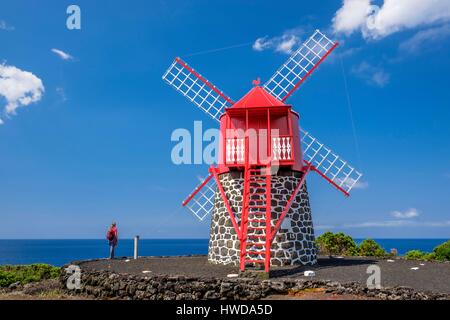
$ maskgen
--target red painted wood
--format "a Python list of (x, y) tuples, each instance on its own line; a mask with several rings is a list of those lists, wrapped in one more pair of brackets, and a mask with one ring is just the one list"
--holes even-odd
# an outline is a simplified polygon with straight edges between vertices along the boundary
[(315, 167), (310, 164), (310, 163), (305, 160), (305, 162), (308, 166), (311, 165), (311, 169), (315, 171), (316, 172), (328, 182), (340, 191), (346, 196), (348, 197), (350, 194), (334, 182), (330, 179), (328, 177)]
[[(260, 168), (255, 168), (249, 165), (248, 161), (246, 161), (244, 180), (244, 192), (242, 213), (241, 228), (242, 235), (240, 243), (240, 269), (245, 271), (246, 263), (257, 261), (263, 263), (266, 272), (268, 272), (270, 267), (270, 250), (271, 244), (269, 236), (271, 229), (271, 182), (270, 165)], [(259, 186), (265, 189), (264, 193), (252, 191), (251, 182), (257, 181)], [(264, 231), (264, 234), (253, 235), (249, 234), (249, 231)], [(254, 255), (260, 255), (264, 255), (264, 259), (252, 259)], [(264, 250), (258, 251), (251, 249), (256, 246)], [(258, 204), (249, 205), (250, 198)], [(255, 218), (256, 215), (261, 216), (265, 218)], [(250, 213), (253, 216), (250, 219)], [(253, 209), (251, 213), (250, 209)], [(248, 223), (254, 223), (251, 225)]]
[(335, 43), (330, 49), (314, 66), (295, 86), (280, 100), (283, 102), (292, 95), (295, 91), (309, 76), (323, 61), (338, 45), (338, 43)]
[(271, 233), (271, 205), (271, 169), (270, 164), (266, 167), (266, 222), (265, 220), (266, 227), (265, 232), (266, 236), (265, 243), (265, 272), (269, 272), (270, 265), (271, 249), (271, 241), (270, 237)]
[(219, 191), (224, 202), (231, 219), (233, 226), (238, 237), (239, 240), (240, 238), (241, 232), (235, 218), (235, 216), (230, 205), (227, 197), (219, 178), (216, 170), (217, 169), (212, 166), (211, 165), (210, 170), (214, 177), (216, 181)]
[(276, 107), (285, 106), (287, 105), (274, 97), (263, 88), (259, 86), (254, 86), (251, 90), (232, 106), (233, 109), (238, 109), (242, 108), (244, 109), (249, 108), (264, 107), (262, 108), (269, 107)]
[(300, 131), (298, 121), (298, 114), (293, 111), (290, 106), (284, 104), (271, 95), (261, 87), (254, 87), (251, 91), (230, 108), (226, 108), (225, 114), (220, 119), (221, 140), (219, 144), (219, 163), (218, 165), (219, 173), (224, 173), (233, 169), (244, 170), (244, 164), (235, 162), (229, 163), (226, 162), (226, 139), (228, 138), (245, 136), (250, 138), (248, 146), (245, 150), (246, 154), (250, 153), (250, 165), (255, 166), (266, 166), (272, 157), (272, 129), (280, 135), (291, 136), (291, 149), (292, 159), (283, 161), (277, 164), (281, 166), (285, 166), (295, 170), (301, 171), (304, 165), (302, 159), (300, 139)]
[(204, 187), (213, 176), (211, 173), (202, 183), (202, 184), (197, 187), (188, 197), (189, 198), (185, 199), (182, 203), (182, 206), (184, 206), (188, 203), (189, 203), (192, 198)]
[(298, 184), (294, 190), (284, 208), (282, 213), (275, 226), (270, 236), (270, 242), (272, 243), (277, 233), (280, 228), (282, 223), (290, 208), (294, 199), (301, 188), (305, 180), (307, 175), (311, 169), (311, 168), (310, 164), (308, 166), (304, 172), (302, 177)]
[(234, 104), (234, 102), (228, 97), (219, 90), (210, 82), (190, 67), (182, 60), (178, 57), (174, 59), (196, 77), (203, 82), (210, 88), (224, 99), (231, 104)]

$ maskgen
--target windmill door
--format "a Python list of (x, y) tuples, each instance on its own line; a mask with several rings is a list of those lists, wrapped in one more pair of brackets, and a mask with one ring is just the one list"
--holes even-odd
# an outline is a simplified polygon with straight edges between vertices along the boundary
[(248, 138), (249, 152), (249, 160), (250, 164), (257, 165), (263, 165), (267, 164), (269, 157), (268, 149), (270, 151), (270, 143), (268, 131), (268, 116), (253, 116), (249, 117), (247, 134)]

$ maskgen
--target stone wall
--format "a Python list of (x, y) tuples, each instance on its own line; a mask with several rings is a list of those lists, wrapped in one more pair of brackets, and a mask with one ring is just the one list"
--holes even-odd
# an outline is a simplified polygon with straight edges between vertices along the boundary
[[(271, 265), (278, 266), (298, 264), (311, 265), (316, 263), (316, 253), (314, 245), (314, 233), (309, 200), (306, 184), (304, 184), (292, 203), (291, 207), (272, 245), (271, 252)], [(219, 192), (216, 192), (214, 208), (212, 214), (208, 255), (208, 260), (213, 263), (239, 265), (240, 244), (223, 200)], [(279, 172), (272, 176), (272, 199), (271, 203), (272, 211), (272, 227), (274, 227), (293, 191), (301, 179), (302, 173), (288, 170)], [(220, 179), (230, 204), (238, 222), (241, 216), (243, 185), (244, 180), (241, 172), (231, 172), (220, 175)]]
[(299, 292), (305, 289), (316, 288), (325, 288), (325, 292), (339, 294), (351, 294), (387, 300), (441, 300), (450, 299), (450, 295), (425, 292), (419, 292), (407, 287), (397, 287), (377, 289), (370, 289), (355, 282), (344, 284), (330, 281), (295, 279), (263, 280), (244, 278), (225, 279), (203, 278), (180, 276), (155, 276), (147, 277), (113, 273), (108, 271), (83, 271), (81, 277), (81, 289), (75, 291), (66, 289), (65, 285), (69, 276), (63, 269), (60, 279), (61, 287), (69, 293), (86, 295), (99, 299), (155, 300), (192, 300), (215, 299), (240, 300), (253, 300), (260, 299), (273, 294), (283, 294)]

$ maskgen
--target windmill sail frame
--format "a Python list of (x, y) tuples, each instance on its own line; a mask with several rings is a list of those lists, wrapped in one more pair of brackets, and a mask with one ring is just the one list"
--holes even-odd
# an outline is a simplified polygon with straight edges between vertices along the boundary
[(344, 160), (329, 148), (315, 138), (308, 132), (301, 129), (301, 139), (303, 155), (303, 159), (307, 165), (311, 165), (313, 170), (320, 174), (324, 178), (347, 196), (352, 189), (352, 188), (356, 186), (362, 176), (362, 174), (349, 165), (347, 161)]
[(177, 57), (161, 78), (212, 118), (218, 121), (220, 117), (224, 112), (225, 107), (229, 107), (235, 103), (232, 100), (214, 85), (179, 58)]
[[(295, 91), (319, 65), (338, 45), (318, 30), (317, 30), (303, 43), (263, 86), (266, 91), (279, 100), (283, 102), (292, 95)], [(235, 102), (203, 76), (181, 59), (177, 57), (164, 74), (162, 79), (213, 119), (219, 122), (226, 108), (232, 107)], [(307, 131), (300, 129), (303, 158), (306, 168), (311, 171), (315, 171), (347, 196), (352, 189), (357, 185), (362, 175), (329, 148), (322, 144)], [(189, 196), (182, 204), (200, 220), (204, 220), (213, 207), (215, 193), (220, 190), (216, 169), (210, 167), (210, 174)]]
[(302, 44), (298, 50), (294, 52), (291, 56), (275, 73), (263, 86), (271, 95), (283, 102), (293, 94), (294, 92), (319, 65), (338, 45), (338, 43), (333, 42), (317, 29), (312, 36)]

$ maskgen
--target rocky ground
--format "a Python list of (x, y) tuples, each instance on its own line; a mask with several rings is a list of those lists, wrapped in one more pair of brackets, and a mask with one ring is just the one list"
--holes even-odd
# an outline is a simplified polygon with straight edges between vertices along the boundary
[(89, 297), (81, 295), (72, 295), (62, 290), (58, 279), (51, 279), (35, 283), (31, 283), (24, 285), (14, 284), (7, 288), (0, 289), (0, 300), (82, 300), (89, 299)]
[(281, 295), (270, 295), (261, 300), (380, 300), (380, 298), (363, 296), (361, 295), (341, 293), (340, 294), (329, 292), (327, 292), (327, 288), (323, 287), (312, 289), (306, 289), (299, 291)]
[[(381, 275), (381, 283), (382, 287), (405, 286), (420, 291), (427, 291), (450, 294), (450, 262), (430, 262), (400, 259), (381, 259), (358, 257), (333, 258), (325, 257), (319, 257), (317, 266), (304, 266), (277, 268), (271, 270), (270, 278), (305, 278), (303, 274), (305, 270), (313, 270), (316, 274), (314, 279), (335, 281), (343, 283), (350, 282), (355, 282), (365, 285), (368, 277), (367, 269), (369, 265), (375, 264), (380, 267)], [(172, 274), (196, 277), (206, 277), (225, 278), (229, 274), (238, 273), (238, 268), (233, 266), (212, 265), (208, 263), (205, 256), (193, 256), (189, 257), (141, 258), (137, 260), (122, 259), (116, 260), (99, 260), (80, 263), (80, 267), (85, 270), (106, 270), (118, 273), (123, 273), (137, 275), (163, 275)]]
[[(8, 288), (0, 289), (0, 300), (57, 300), (114, 299), (176, 299), (180, 298), (191, 299), (227, 298), (236, 299), (252, 299), (325, 300), (420, 299), (450, 299), (450, 262), (428, 262), (399, 259), (343, 258), (320, 257), (318, 265), (311, 267), (298, 266), (294, 267), (272, 268), (269, 280), (242, 280), (226, 277), (231, 274), (239, 274), (238, 268), (233, 266), (210, 265), (204, 256), (192, 256), (190, 257), (148, 257), (135, 260), (129, 259), (103, 260), (76, 262), (82, 269), (82, 277), (87, 289), (76, 293), (63, 289), (64, 278), (48, 280), (24, 285), (14, 284)], [(381, 290), (368, 290), (366, 285), (368, 265), (379, 265), (381, 272)], [(315, 277), (305, 277), (302, 272), (313, 269)]]
[[(61, 289), (57, 278), (36, 283), (28, 284), (24, 286), (18, 285), (0, 290), (0, 301), (11, 300), (90, 300), (95, 299), (95, 297), (81, 294), (70, 294), (66, 291)], [(340, 294), (328, 292), (324, 286), (320, 288), (299, 290), (290, 292), (287, 294), (278, 294), (270, 295), (262, 300), (378, 300), (378, 298), (344, 293)]]

